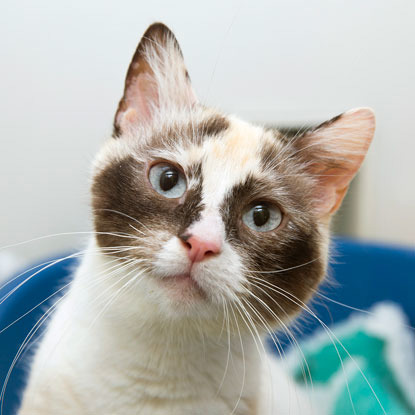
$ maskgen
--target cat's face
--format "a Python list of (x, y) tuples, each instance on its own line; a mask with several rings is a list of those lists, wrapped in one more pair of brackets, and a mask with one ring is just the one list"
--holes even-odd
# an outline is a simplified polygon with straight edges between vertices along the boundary
[(327, 232), (330, 218), (341, 202), (350, 181), (362, 161), (373, 134), (374, 120), (372, 111), (364, 109), (349, 112), (293, 140), (288, 140), (276, 131), (267, 130), (206, 108), (197, 102), (176, 40), (165, 26), (158, 24), (150, 27), (141, 41), (128, 71), (125, 91), (115, 118), (114, 137), (107, 142), (96, 159), (92, 190), (95, 225), (98, 245), (103, 248), (126, 246), (128, 250), (119, 255), (137, 259), (137, 269), (142, 270), (145, 280), (145, 288), (159, 306), (174, 314), (216, 311), (228, 305), (242, 308), (256, 321), (260, 316), (273, 324), (289, 319), (311, 295), (325, 274), (328, 244)]

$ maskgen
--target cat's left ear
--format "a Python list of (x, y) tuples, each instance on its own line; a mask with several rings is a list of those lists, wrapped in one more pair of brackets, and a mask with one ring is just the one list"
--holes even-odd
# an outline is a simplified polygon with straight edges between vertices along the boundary
[(295, 145), (298, 149), (298, 154), (303, 158), (307, 171), (314, 176), (315, 184), (313, 191), (314, 206), (318, 215), (323, 218), (331, 216), (339, 208), (351, 181), (357, 172), (363, 161), (373, 137), (375, 128), (375, 119), (374, 112), (369, 108), (359, 108), (342, 114), (324, 123), (295, 140)]
[(189, 76), (185, 66), (183, 56), (179, 45), (174, 35), (167, 26), (161, 23), (154, 23), (146, 30), (139, 43), (131, 62), (126, 76), (124, 94), (119, 104), (114, 121), (114, 138), (140, 124), (151, 124), (157, 113), (173, 108), (180, 109), (192, 107), (198, 101), (191, 85)]

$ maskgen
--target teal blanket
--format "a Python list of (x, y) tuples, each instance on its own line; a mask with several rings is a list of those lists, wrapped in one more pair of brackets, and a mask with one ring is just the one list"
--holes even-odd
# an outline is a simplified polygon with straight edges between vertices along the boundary
[(302, 354), (296, 349), (291, 351), (288, 359), (291, 371), (298, 385), (314, 396), (313, 402), (322, 402), (321, 412), (330, 415), (377, 415), (381, 414), (396, 415), (415, 415), (415, 346), (414, 329), (408, 326), (406, 318), (398, 306), (390, 303), (381, 303), (376, 305), (366, 314), (354, 314), (346, 321), (330, 328), (332, 332), (322, 330), (300, 344)]

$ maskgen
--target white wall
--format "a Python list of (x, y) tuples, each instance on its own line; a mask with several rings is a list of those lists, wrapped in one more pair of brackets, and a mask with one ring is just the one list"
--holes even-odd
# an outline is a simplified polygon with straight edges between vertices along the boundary
[[(202, 100), (255, 121), (280, 124), (317, 122), (355, 106), (372, 106), (377, 112), (378, 128), (374, 144), (361, 176), (357, 234), (364, 237), (413, 244), (415, 240), (415, 142), (413, 130), (415, 88), (415, 2), (399, 0), (333, 1), (323, 0), (259, 1), (253, 2), (211, 0), (207, 2), (173, 1), (132, 1), (74, 0), (65, 2), (49, 0), (28, 1), (2, 0), (0, 15), (0, 246), (10, 244), (53, 233), (90, 230), (89, 217), (88, 174), (90, 161), (98, 147), (110, 133), (113, 114), (121, 94), (125, 72), (138, 40), (148, 24), (156, 20), (164, 21), (174, 30), (182, 46), (193, 82)], [(78, 243), (79, 237), (62, 236), (21, 246), (13, 252), (27, 259), (72, 248)]]

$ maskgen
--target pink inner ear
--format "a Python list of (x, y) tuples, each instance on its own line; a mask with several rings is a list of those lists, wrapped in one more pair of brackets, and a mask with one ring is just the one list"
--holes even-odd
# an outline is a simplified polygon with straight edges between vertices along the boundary
[(330, 215), (336, 212), (340, 205), (347, 191), (349, 185), (355, 174), (341, 169), (337, 169), (333, 168), (325, 171), (317, 176), (318, 183), (315, 196), (316, 206), (317, 210), (321, 216)]
[(186, 70), (180, 48), (172, 32), (164, 25), (157, 23), (149, 27), (140, 41), (129, 67), (125, 83), (124, 94), (119, 104), (115, 118), (114, 127), (114, 133), (117, 137), (125, 131), (141, 124), (150, 124), (154, 118), (156, 112), (174, 109), (182, 110), (191, 108), (197, 101)]
[(375, 124), (373, 112), (365, 107), (347, 112), (313, 132), (309, 133), (305, 138), (305, 147), (310, 149), (309, 154), (315, 161), (310, 167), (310, 171), (314, 176), (317, 183), (314, 194), (314, 204), (318, 213), (321, 217), (333, 214), (339, 208), (351, 181), (359, 169), (368, 149), (374, 133)]
[(125, 98), (127, 105), (127, 110), (124, 112), (119, 112), (117, 115), (117, 121), (121, 127), (122, 130), (126, 131), (138, 123), (150, 123), (152, 118), (152, 112), (158, 105), (158, 93), (156, 84), (147, 73), (142, 73), (135, 77), (131, 82), (126, 91)]

